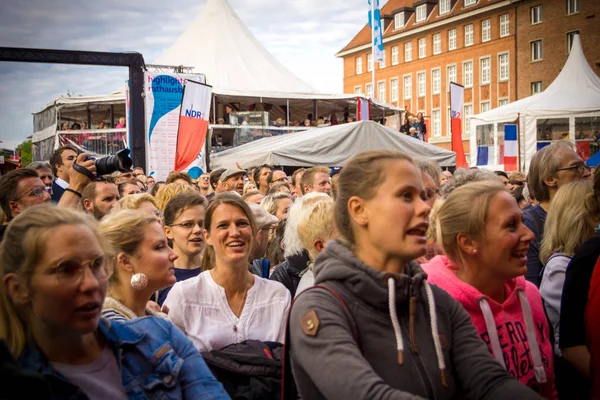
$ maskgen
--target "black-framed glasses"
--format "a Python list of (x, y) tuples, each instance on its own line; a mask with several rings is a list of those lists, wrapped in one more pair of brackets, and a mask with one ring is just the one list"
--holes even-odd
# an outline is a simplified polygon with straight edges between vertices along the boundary
[(88, 266), (98, 281), (106, 281), (111, 276), (113, 271), (112, 265), (103, 254), (91, 260), (85, 261), (82, 262), (76, 259), (69, 259), (58, 262), (58, 264), (49, 270), (51, 275), (55, 275), (58, 281), (63, 284), (70, 286), (73, 286), (79, 284), (84, 274), (84, 270), (86, 265)]
[(287, 183), (289, 182), (289, 178), (287, 176), (285, 177), (284, 177), (274, 180), (273, 183), (278, 183), (283, 182)]
[(576, 169), (580, 176), (583, 176), (586, 171), (590, 171), (591, 169), (588, 165), (584, 163), (579, 164), (568, 167), (560, 168), (555, 171), (571, 170)]
[(191, 230), (192, 229), (196, 226), (203, 230), (204, 228), (203, 224), (204, 225), (203, 221), (198, 221), (198, 222), (189, 220), (191, 221), (185, 221), (181, 223), (177, 224), (170, 224), (169, 226), (171, 227), (178, 226), (183, 228), (187, 230)]
[(429, 200), (433, 198), (437, 195), (441, 195), (440, 190), (437, 189), (427, 188), (424, 190), (423, 200), (425, 201)]
[(35, 187), (29, 190), (20, 196), (14, 199), (14, 201), (16, 201), (26, 196), (35, 196), (39, 198), (42, 198), (44, 193), (47, 193), (49, 196), (51, 188), (45, 187), (46, 186), (42, 187)]

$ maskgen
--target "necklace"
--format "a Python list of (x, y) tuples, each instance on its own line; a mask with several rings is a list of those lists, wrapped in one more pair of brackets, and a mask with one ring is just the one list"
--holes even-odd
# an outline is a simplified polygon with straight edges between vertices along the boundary
[[(238, 320), (240, 319), (242, 311), (246, 301), (249, 288), (248, 287), (248, 278), (246, 278), (246, 283), (243, 297), (237, 310), (236, 314), (231, 306), (230, 307), (231, 311), (234, 312), (234, 315)], [(237, 322), (234, 322), (233, 328), (234, 332), (237, 332), (238, 330), (237, 326)], [(226, 296), (226, 300), (227, 298), (227, 291), (224, 287), (224, 289)]]

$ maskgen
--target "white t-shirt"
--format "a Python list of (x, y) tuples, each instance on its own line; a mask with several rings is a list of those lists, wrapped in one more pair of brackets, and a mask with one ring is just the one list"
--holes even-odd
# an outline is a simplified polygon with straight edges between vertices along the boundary
[(229, 306), (224, 288), (216, 284), (208, 270), (195, 277), (175, 284), (169, 293), (164, 303), (169, 309), (169, 319), (188, 336), (199, 351), (218, 350), (230, 344), (237, 343), (250, 339), (283, 343), (287, 314), (289, 309), (291, 297), (290, 293), (282, 284), (255, 276), (253, 286), (249, 289), (240, 319), (236, 317)]
[(314, 286), (315, 280), (314, 272), (313, 271), (309, 269), (302, 277), (296, 290), (296, 292), (294, 298), (295, 298), (302, 292), (310, 287)]

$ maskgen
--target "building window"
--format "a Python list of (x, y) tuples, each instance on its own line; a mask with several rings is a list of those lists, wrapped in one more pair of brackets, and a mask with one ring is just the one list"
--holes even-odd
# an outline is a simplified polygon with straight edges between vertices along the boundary
[(366, 84), (366, 93), (367, 97), (372, 98), (373, 98), (373, 87), (371, 83), (367, 83), (369, 84)]
[(373, 60), (372, 53), (367, 55), (367, 61), (368, 65), (367, 66), (367, 71), (370, 72), (373, 70)]
[(457, 74), (456, 65), (450, 65), (448, 66), (447, 67), (447, 89), (449, 92), (450, 88), (450, 84), (451, 82), (458, 83), (456, 82)]
[(441, 52), (441, 34), (439, 33), (433, 35), (433, 53), (434, 55), (442, 53)]
[(464, 6), (466, 7), (474, 5), (477, 3), (477, 0), (464, 0)]
[(400, 12), (394, 15), (394, 28), (395, 30), (403, 28), (405, 25), (405, 16), (404, 12)]
[(543, 90), (542, 81), (538, 81), (536, 82), (532, 82), (531, 85), (531, 92), (532, 96), (534, 94), (541, 93)]
[(425, 58), (426, 56), (426, 40), (425, 38), (421, 38), (418, 42), (419, 48), (419, 58)]
[(531, 17), (531, 24), (538, 24), (542, 22), (542, 7), (543, 6), (539, 5), (537, 6), (531, 7), (530, 11)]
[(481, 25), (482, 29), (482, 42), (486, 42), (491, 40), (491, 19), (487, 19), (482, 21)]
[(467, 24), (469, 25), (465, 25), (464, 29), (465, 31), (465, 47), (473, 45), (473, 25), (471, 24)]
[(482, 102), (480, 106), (480, 112), (482, 113), (486, 112), (490, 110), (490, 102), (488, 101), (486, 102)]
[(509, 57), (508, 53), (504, 53), (506, 54), (500, 54), (499, 57), (499, 80), (501, 81), (505, 81), (509, 79)]
[(385, 48), (382, 54), (383, 55), (382, 60), (382, 61), (379, 62), (379, 68), (381, 69), (386, 67), (386, 57)]
[(580, 31), (578, 30), (576, 31), (574, 31), (567, 33), (567, 54), (571, 54), (570, 53), (573, 43), (575, 35), (579, 35)]
[(404, 100), (408, 100), (412, 98), (412, 76), (410, 75), (404, 77)]
[(471, 105), (465, 105), (463, 114), (464, 128), (463, 127), (464, 134), (469, 134), (470, 132), (470, 119), (473, 114), (473, 106)]
[(509, 104), (509, 100), (507, 99), (500, 99), (499, 102), (499, 106), (501, 107), (505, 105)]
[(378, 100), (385, 102), (387, 101), (386, 94), (386, 82), (384, 81), (380, 82), (378, 82)]
[(441, 72), (439, 68), (437, 69), (433, 69), (432, 72), (432, 93), (435, 94), (439, 94), (441, 91)]
[(412, 42), (407, 42), (409, 43), (405, 43), (405, 62), (409, 62), (412, 61)]
[(426, 4), (422, 4), (424, 5), (417, 6), (416, 9), (416, 17), (415, 22), (417, 23), (425, 21), (427, 19), (427, 15)]
[(426, 94), (426, 76), (425, 72), (423, 72), (417, 74), (418, 84), (418, 97), (424, 97)]
[(504, 14), (500, 16), (500, 37), (504, 37), (509, 36), (510, 32), (510, 29), (509, 14)]
[(482, 58), (480, 61), (480, 74), (481, 72), (480, 82), (482, 85), (487, 84), (489, 84), (491, 79), (491, 62), (489, 57), (485, 57), (487, 58)]
[(391, 50), (392, 64), (393, 65), (398, 65), (399, 61), (399, 55), (398, 46), (393, 46)]
[(448, 31), (448, 44), (449, 50), (454, 50), (457, 48), (456, 29), (452, 29)]
[(433, 110), (432, 113), (433, 131), (433, 136), (436, 137), (440, 137), (441, 135), (441, 115), (440, 110)]
[(567, 0), (567, 14), (569, 15), (577, 13), (580, 11), (579, 8), (579, 0)]
[(354, 89), (354, 94), (358, 95), (362, 94), (362, 86), (356, 86)]
[(542, 40), (531, 41), (531, 60), (534, 61), (542, 60), (543, 56), (542, 47)]
[(451, 0), (440, 0), (439, 3), (439, 15), (442, 15), (450, 12), (451, 10)]
[(356, 75), (359, 75), (363, 73), (362, 64), (362, 57), (356, 57)]
[(390, 80), (391, 96), (390, 101), (393, 102), (399, 101), (398, 100), (398, 80), (397, 78), (393, 78)]
[(463, 63), (463, 82), (465, 87), (472, 87), (473, 85), (473, 65), (472, 61), (468, 61), (468, 62)]

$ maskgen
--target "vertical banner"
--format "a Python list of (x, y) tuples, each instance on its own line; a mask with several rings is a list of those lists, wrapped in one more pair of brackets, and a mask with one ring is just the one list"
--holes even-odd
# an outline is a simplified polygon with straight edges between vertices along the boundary
[(469, 168), (466, 160), (462, 140), (462, 112), (464, 101), (464, 87), (453, 82), (450, 82), (450, 97), (451, 119), (452, 150), (456, 153), (456, 168), (465, 167)]
[(518, 126), (515, 124), (505, 124), (504, 127), (504, 170), (508, 172), (518, 171)]
[[(372, 32), (372, 37), (373, 59), (373, 63), (378, 62), (384, 61), (383, 42), (382, 35), (383, 31), (381, 23), (380, 10), (379, 0), (368, 0), (369, 12), (368, 14), (369, 22)], [(373, 64), (373, 70), (376, 68)]]
[(206, 171), (206, 158), (204, 152), (204, 148), (209, 122), (209, 114), (212, 96), (212, 87), (192, 80), (187, 80), (184, 88), (183, 97), (178, 129), (175, 162), (175, 171), (182, 171), (193, 164), (192, 168), (198, 168), (201, 172)]
[[(195, 74), (178, 74), (147, 72), (145, 76), (144, 94), (145, 98), (146, 128), (146, 141), (148, 160), (147, 172), (154, 176), (157, 181), (166, 179), (169, 173), (175, 169), (175, 162), (177, 147), (177, 137), (183, 97), (183, 89), (188, 79), (205, 84), (205, 75)], [(182, 168), (194, 178), (200, 175), (205, 170), (196, 166), (192, 165)]]
[(358, 98), (357, 109), (357, 121), (362, 121), (366, 120), (366, 121), (370, 120), (370, 100), (361, 98)]

